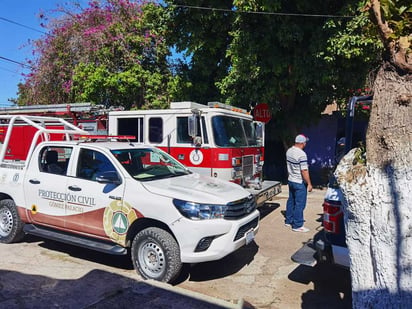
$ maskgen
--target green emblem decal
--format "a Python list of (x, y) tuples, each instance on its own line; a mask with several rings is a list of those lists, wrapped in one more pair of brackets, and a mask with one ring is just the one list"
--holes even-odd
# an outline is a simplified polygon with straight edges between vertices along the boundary
[(117, 212), (113, 214), (112, 223), (114, 231), (119, 234), (123, 234), (126, 233), (129, 224), (127, 216), (122, 212)]

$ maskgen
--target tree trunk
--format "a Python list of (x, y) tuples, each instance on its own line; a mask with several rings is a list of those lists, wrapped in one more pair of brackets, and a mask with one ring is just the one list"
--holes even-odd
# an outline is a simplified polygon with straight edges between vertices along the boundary
[(335, 173), (346, 199), (344, 203), (345, 211), (345, 225), (347, 233), (346, 239), (350, 253), (353, 302), (353, 308), (406, 308), (412, 305), (412, 113), (412, 73), (400, 74), (390, 63), (385, 63), (378, 74), (374, 86), (374, 93), (366, 144), (366, 165), (355, 161), (358, 155), (354, 149), (341, 161)]

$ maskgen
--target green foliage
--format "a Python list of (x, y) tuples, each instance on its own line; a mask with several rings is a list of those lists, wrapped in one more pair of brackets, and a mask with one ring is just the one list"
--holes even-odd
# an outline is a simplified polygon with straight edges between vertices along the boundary
[[(177, 62), (175, 72), (181, 77), (178, 98), (186, 100), (206, 101), (219, 100), (237, 106), (248, 108), (256, 103), (267, 102), (271, 108), (273, 116), (267, 128), (269, 138), (287, 139), (297, 131), (317, 120), (326, 104), (338, 99), (348, 101), (348, 90), (368, 86), (368, 81), (373, 79), (373, 71), (378, 66), (382, 46), (372, 34), (374, 30), (365, 13), (360, 12), (366, 3), (356, 0), (343, 1), (333, 0), (316, 0), (312, 1), (298, 0), (244, 0), (222, 1), (214, 0), (202, 1), (168, 0), (167, 2), (172, 18), (170, 41), (179, 52), (183, 52), (186, 57), (181, 62)], [(206, 9), (196, 9), (197, 5)]]
[[(35, 67), (19, 87), (19, 104), (41, 104), (86, 101), (141, 109), (164, 107), (172, 100), (188, 100), (201, 102), (220, 101), (247, 108), (261, 102), (269, 103), (273, 116), (267, 127), (269, 138), (287, 140), (298, 131), (317, 120), (325, 106), (333, 101), (347, 102), (349, 96), (348, 89), (370, 88), (382, 56), (383, 44), (378, 40), (376, 27), (371, 23), (366, 0), (312, 0), (165, 0), (165, 8), (147, 1), (107, 0), (90, 2), (89, 7), (83, 10), (61, 10), (62, 16), (49, 22), (50, 33), (35, 43), (37, 60), (29, 65)], [(394, 29), (393, 36), (403, 37), (402, 46), (410, 47), (411, 13), (410, 0), (382, 0), (382, 10), (389, 24)], [(170, 47), (179, 53), (181, 57), (171, 57)]]
[[(177, 52), (182, 54), (183, 59), (174, 59), (175, 74), (180, 75), (179, 92), (177, 95), (177, 100), (187, 100), (205, 103), (209, 101), (218, 101), (223, 99), (219, 90), (216, 86), (216, 82), (225, 77), (230, 66), (230, 59), (226, 57), (226, 52), (231, 40), (229, 33), (231, 30), (233, 22), (233, 14), (224, 10), (231, 10), (233, 5), (231, 1), (211, 0), (207, 1), (199, 0), (166, 0), (171, 17), (170, 31), (168, 36), (169, 44), (174, 47)], [(219, 10), (201, 10), (194, 8), (196, 6), (215, 8)]]
[(366, 165), (366, 147), (364, 143), (360, 143), (359, 147), (355, 150), (353, 162), (353, 165), (359, 164), (364, 165)]
[[(333, 18), (309, 16), (308, 15), (338, 15), (354, 14), (355, 8), (339, 1), (281, 1), (245, 0), (233, 2), (238, 11), (249, 12), (235, 14), (233, 29), (230, 33), (232, 40), (226, 55), (232, 60), (228, 75), (221, 80), (217, 84), (227, 102), (232, 104), (246, 107), (251, 103), (267, 102), (271, 107), (274, 115), (268, 128), (271, 137), (276, 136), (285, 140), (299, 130), (317, 120), (326, 104), (339, 97), (347, 98), (347, 89), (364, 86), (366, 73), (371, 70), (371, 65), (378, 57), (376, 52), (371, 55), (362, 52), (362, 48), (377, 40), (363, 42), (361, 37), (354, 39), (347, 35), (339, 41), (333, 37), (345, 31), (346, 26), (352, 22), (352, 18)], [(358, 31), (367, 20), (362, 18), (356, 25)], [(275, 13), (277, 14), (252, 14), (254, 11)], [(358, 43), (357, 50), (352, 49)]]
[(336, 29), (338, 30), (333, 36), (328, 39), (328, 44), (325, 52), (320, 52), (319, 54), (324, 57), (325, 61), (332, 62), (338, 61), (339, 58), (350, 60), (351, 59), (362, 59), (366, 62), (372, 62), (377, 60), (379, 54), (379, 50), (382, 49), (382, 45), (377, 36), (376, 30), (372, 32), (370, 20), (366, 14), (361, 14), (356, 16), (343, 25), (333, 20), (328, 21), (325, 26), (325, 29)]
[[(397, 39), (402, 36), (409, 36), (412, 32), (412, 6), (410, 0), (380, 0), (381, 4), (381, 8), (384, 16), (388, 22), (388, 26), (394, 31), (391, 35), (392, 39)], [(412, 38), (409, 39), (412, 40)]]
[(89, 7), (77, 13), (64, 8), (60, 8), (61, 17), (50, 22), (50, 34), (36, 42), (37, 62), (33, 63), (34, 69), (20, 88), (19, 99), (22, 104), (43, 104), (85, 101), (126, 107), (143, 108), (163, 107), (167, 106), (176, 90), (176, 84), (179, 79), (171, 75), (167, 60), (170, 53), (165, 39), (168, 18), (163, 8), (151, 2), (137, 3), (125, 0), (108, 0), (103, 2), (91, 1)]

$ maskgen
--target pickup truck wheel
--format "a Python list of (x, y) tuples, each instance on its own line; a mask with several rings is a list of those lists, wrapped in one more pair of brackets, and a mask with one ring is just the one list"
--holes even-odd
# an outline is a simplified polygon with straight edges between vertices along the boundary
[(132, 244), (131, 253), (133, 264), (138, 273), (145, 279), (152, 279), (165, 282), (170, 282), (176, 278), (181, 271), (182, 265), (180, 258), (180, 250), (178, 244), (171, 234), (159, 228), (151, 227), (140, 231), (135, 237)]
[(0, 201), (0, 243), (9, 243), (16, 242), (20, 240), (24, 237), (23, 224), (18, 214), (16, 206), (13, 200), (8, 199)]

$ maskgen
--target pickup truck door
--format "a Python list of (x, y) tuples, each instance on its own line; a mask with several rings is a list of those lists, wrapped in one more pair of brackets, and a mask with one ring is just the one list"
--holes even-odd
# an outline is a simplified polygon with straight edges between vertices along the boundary
[(70, 158), (72, 151), (71, 147), (60, 147), (44, 146), (40, 151), (35, 153), (27, 169), (25, 180), (25, 197), (28, 216), (35, 223), (60, 227), (64, 227), (66, 210), (65, 209), (66, 202), (67, 176), (66, 177), (67, 164)]
[[(119, 229), (114, 233), (113, 213), (120, 210), (122, 206), (124, 189), (125, 185), (121, 181), (120, 175), (117, 170), (110, 157), (102, 152), (86, 148), (80, 148), (77, 162), (71, 171), (74, 177), (68, 178), (67, 186), (66, 221), (66, 228), (70, 230), (113, 240), (117, 239), (119, 234), (118, 231), (122, 232), (123, 227), (125, 234), (127, 230), (127, 226), (122, 227), (121, 220), (119, 223)], [(102, 175), (102, 173), (107, 173), (113, 177), (113, 174), (119, 181), (110, 181), (103, 183), (96, 180), (97, 176)]]

